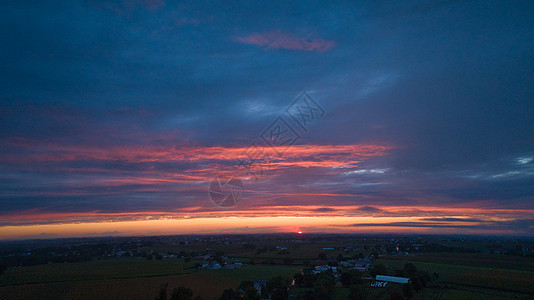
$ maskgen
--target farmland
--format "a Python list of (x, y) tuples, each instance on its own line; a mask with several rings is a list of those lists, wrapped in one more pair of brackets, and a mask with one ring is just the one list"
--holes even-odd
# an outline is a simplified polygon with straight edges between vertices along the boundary
[[(99, 241), (58, 241), (51, 245), (3, 245), (3, 262), (11, 264), (0, 277), (0, 295), (5, 299), (154, 299), (163, 285), (168, 284), (168, 291), (178, 287), (187, 287), (199, 299), (218, 299), (225, 290), (236, 289), (245, 281), (266, 280), (280, 276), (291, 279), (297, 274), (303, 274), (320, 265), (333, 267), (333, 285), (327, 290), (330, 299), (346, 299), (356, 291), (361, 299), (389, 299), (392, 294), (404, 295), (404, 299), (529, 299), (534, 295), (534, 261), (528, 253), (513, 255), (517, 249), (531, 249), (531, 241), (508, 241), (502, 243), (500, 249), (511, 254), (494, 253), (487, 241), (468, 241), (477, 249), (454, 246), (455, 241), (433, 238), (409, 237), (365, 237), (320, 235), (303, 238), (292, 236), (267, 235), (260, 238), (256, 236), (205, 237), (181, 237), (137, 238)], [(383, 288), (371, 287), (373, 274), (391, 275), (406, 274), (407, 264), (415, 266), (418, 273), (432, 278), (408, 297), (403, 286), (391, 284)], [(354, 261), (369, 261), (375, 266), (357, 274), (362, 277), (355, 283), (345, 284), (339, 275), (348, 270), (347, 264)], [(288, 295), (297, 298), (318, 292), (316, 285), (301, 285), (297, 284), (289, 289)], [(220, 262), (220, 266), (212, 269), (206, 266), (210, 262)], [(80, 261), (75, 253), (82, 253), (85, 257)], [(417, 245), (422, 250), (416, 252), (412, 245)], [(25, 249), (19, 255), (16, 249)], [(44, 260), (55, 260), (45, 263), (38, 263)]]

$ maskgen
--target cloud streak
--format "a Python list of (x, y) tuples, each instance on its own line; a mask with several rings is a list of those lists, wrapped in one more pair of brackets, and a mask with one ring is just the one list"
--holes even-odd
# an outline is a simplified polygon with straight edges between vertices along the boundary
[(235, 40), (241, 43), (254, 45), (264, 47), (264, 49), (281, 49), (312, 52), (310, 51), (323, 52), (328, 51), (336, 46), (336, 42), (317, 38), (301, 37), (279, 31), (272, 31), (264, 33), (256, 33), (246, 36), (240, 37), (236, 37)]

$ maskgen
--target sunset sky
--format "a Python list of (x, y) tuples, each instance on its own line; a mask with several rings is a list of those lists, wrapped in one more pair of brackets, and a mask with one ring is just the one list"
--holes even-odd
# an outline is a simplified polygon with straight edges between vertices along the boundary
[[(238, 4), (155, 0), (22, 1), (6, 1), (1, 12), (0, 79), (0, 240), (15, 239), (170, 234), (259, 233), (280, 232), (534, 235), (534, 1), (466, 1), (444, 0), (397, 1), (343, 1), (330, 4), (325, 1), (243, 1)], [(245, 189), (233, 206), (216, 206), (209, 196), (218, 177), (240, 181)], [(232, 190), (226, 185), (221, 194)]]

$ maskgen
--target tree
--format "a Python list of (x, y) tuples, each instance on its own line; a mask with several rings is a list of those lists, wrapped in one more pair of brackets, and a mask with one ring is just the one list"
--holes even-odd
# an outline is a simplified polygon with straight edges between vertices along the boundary
[(313, 291), (302, 291), (297, 295), (297, 299), (302, 300), (315, 300), (317, 299), (316, 296)]
[(267, 283), (267, 288), (268, 290), (271, 294), (271, 299), (275, 300), (280, 299), (286, 300), (288, 297), (288, 288), (290, 284), (291, 280), (290, 279), (283, 276), (278, 276), (270, 279)]
[(346, 287), (351, 285), (352, 281), (352, 277), (350, 272), (342, 272), (341, 275), (340, 280), (342, 284), (342, 285)]
[(302, 273), (297, 273), (294, 275), (295, 285), (299, 286), (300, 287), (312, 287), (316, 279), (316, 277), (312, 272), (312, 270), (308, 269), (304, 269)]
[(233, 300), (242, 299), (242, 296), (240, 292), (232, 288), (230, 289), (228, 289), (224, 290), (220, 298), (218, 299), (223, 300)]
[(335, 285), (335, 279), (332, 273), (328, 271), (329, 272), (323, 272), (319, 274), (317, 279), (314, 284), (314, 294), (320, 299), (330, 299), (329, 295), (333, 292)]
[(409, 276), (406, 270), (404, 269), (400, 269), (402, 270), (395, 270), (395, 276), (400, 277), (409, 277)]
[(349, 286), (355, 284), (360, 284), (362, 281), (361, 277), (362, 277), (361, 273), (357, 270), (350, 270), (352, 271), (344, 272), (342, 273), (340, 279), (343, 286)]
[(347, 298), (350, 300), (362, 300), (367, 299), (367, 297), (368, 291), (363, 288), (363, 286), (359, 285), (355, 285), (351, 287), (350, 292)]
[(244, 294), (244, 299), (251, 300), (258, 300), (260, 299), (260, 295), (259, 295), (257, 290), (254, 286), (254, 282), (249, 280), (244, 280), (246, 281), (242, 281), (239, 287), (240, 290), (244, 291), (245, 295)]
[(414, 277), (416, 275), (417, 271), (417, 267), (412, 263), (406, 263), (404, 267), (404, 271), (405, 269), (407, 273), (410, 278)]
[(411, 299), (414, 295), (414, 291), (413, 287), (411, 283), (408, 283), (403, 285), (403, 291), (404, 297), (408, 298), (406, 299)]
[(171, 294), (170, 300), (191, 300), (193, 295), (193, 293), (191, 289), (180, 286), (181, 287), (175, 288), (174, 288)]
[(362, 279), (362, 273), (360, 271), (356, 270), (352, 270), (350, 271), (351, 275), (351, 283), (354, 284), (361, 284), (363, 282)]
[(385, 265), (381, 263), (376, 263), (378, 264), (375, 264), (374, 268), (369, 271), (369, 272), (372, 277), (374, 277), (377, 275), (382, 275), (386, 274), (387, 269)]
[(167, 289), (168, 283), (166, 283), (160, 287), (159, 295), (156, 298), (155, 296), (155, 300), (167, 300)]
[(251, 287), (253, 288), (254, 286), (254, 282), (249, 280), (245, 280), (241, 282), (239, 286), (239, 289), (246, 290), (246, 289)]
[(421, 282), (420, 278), (416, 277), (412, 278), (411, 279), (411, 280), (413, 288), (416, 292), (420, 291), (423, 287), (423, 283)]
[(247, 300), (260, 300), (260, 296), (256, 288), (254, 287), (249, 287), (244, 290), (245, 292), (244, 299)]

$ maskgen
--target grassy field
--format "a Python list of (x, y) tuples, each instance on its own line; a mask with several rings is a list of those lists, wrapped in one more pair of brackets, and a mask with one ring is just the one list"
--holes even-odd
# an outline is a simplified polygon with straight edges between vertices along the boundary
[[(442, 290), (442, 299), (476, 299), (475, 294), (484, 297), (481, 299), (489, 299), (488, 296), (494, 295), (499, 299), (512, 295), (520, 297), (524, 297), (529, 294), (534, 294), (534, 268), (528, 267), (533, 262), (528, 260), (516, 262), (519, 259), (514, 257), (501, 259), (495, 263), (490, 258), (483, 255), (476, 257), (472, 254), (445, 254), (441, 256), (437, 254), (430, 255), (409, 257), (396, 257), (382, 258), (378, 261), (387, 265), (391, 271), (398, 269), (402, 269), (405, 264), (409, 262), (414, 264), (418, 269), (427, 271), (431, 274), (435, 272), (440, 276), (438, 282), (441, 286), (447, 285), (451, 288), (444, 292)], [(439, 289), (431, 293), (435, 295), (440, 293)], [(515, 262), (507, 263), (507, 259)]]
[[(42, 265), (10, 268), (0, 278), (0, 299), (15, 299), (152, 299), (157, 295), (161, 285), (168, 283), (170, 290), (181, 285), (190, 288), (203, 299), (217, 299), (224, 289), (238, 287), (241, 281), (261, 279), (266, 280), (279, 275), (291, 277), (301, 269), (300, 265), (245, 264), (240, 269), (228, 270), (199, 270), (192, 267), (196, 262), (184, 262), (180, 259), (148, 260), (130, 257), (74, 263)], [(418, 269), (439, 274), (439, 279), (415, 295), (414, 300), (433, 299), (445, 300), (450, 299), (531, 299), (534, 294), (534, 262), (527, 258), (488, 254), (430, 253), (416, 256), (394, 256), (381, 258), (377, 261), (387, 265), (392, 276), (395, 269), (402, 269), (406, 263), (410, 262), (416, 265)], [(313, 244), (309, 247), (289, 245), (290, 257), (299, 260), (309, 257), (314, 259), (320, 251), (330, 256), (335, 256), (341, 250), (323, 250), (324, 244)], [(251, 255), (258, 261), (272, 257), (278, 262), (285, 256), (279, 255), (274, 251), (257, 255), (254, 250), (228, 245), (218, 251), (230, 252), (237, 256)], [(389, 293), (396, 287), (392, 286), (385, 289), (367, 288), (369, 299), (389, 299)], [(344, 299), (351, 290), (337, 285), (332, 299)], [(298, 290), (294, 289), (291, 294), (298, 295)]]
[(214, 272), (207, 271), (193, 274), (176, 275), (172, 276), (146, 277), (115, 279), (87, 280), (74, 281), (54, 283), (45, 283), (21, 285), (6, 287), (0, 287), (0, 293), (3, 299), (85, 299), (152, 299), (157, 295), (161, 284), (169, 283), (169, 289), (180, 286), (185, 286), (192, 289), (195, 295), (199, 295), (204, 299), (215, 299), (214, 295), (220, 295), (225, 288), (239, 285), (239, 281), (222, 276)]
[[(507, 255), (480, 253), (426, 253), (409, 257), (410, 261), (440, 263), (450, 265), (458, 265), (482, 267), (531, 271), (534, 270), (534, 259), (525, 257)], [(407, 257), (392, 256), (388, 258), (404, 260)]]
[(0, 279), (0, 286), (24, 283), (36, 283), (66, 281), (79, 280), (87, 280), (135, 277), (141, 277), (184, 274), (195, 271), (191, 268), (195, 263), (184, 263), (177, 259), (161, 261), (132, 258), (116, 258), (118, 259), (100, 260), (85, 262), (62, 264), (51, 264), (10, 268)]
[(206, 270), (188, 269), (193, 263), (183, 263), (178, 260), (149, 261), (132, 258), (117, 259), (66, 264), (54, 264), (13, 268), (7, 271), (0, 279), (0, 295), (5, 299), (153, 299), (157, 294), (161, 285), (168, 282), (170, 290), (181, 285), (192, 289), (195, 295), (199, 295), (204, 299), (215, 299), (227, 288), (238, 287), (242, 280), (269, 279), (278, 275), (283, 275), (291, 277), (301, 268), (297, 266), (265, 265), (244, 265), (241, 269), (227, 270)]

